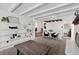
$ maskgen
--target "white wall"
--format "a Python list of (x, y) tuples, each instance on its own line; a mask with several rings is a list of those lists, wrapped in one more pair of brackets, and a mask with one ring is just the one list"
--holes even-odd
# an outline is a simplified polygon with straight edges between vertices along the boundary
[[(26, 26), (26, 28), (30, 27), (28, 28), (32, 29), (32, 32), (33, 38), (32, 38), (34, 41), (35, 37), (35, 30), (34, 19), (30, 17), (24, 16), (20, 16), (19, 19), (20, 17), (20, 22), (21, 24)], [(31, 26), (27, 26), (29, 24), (31, 24)]]
[(67, 21), (67, 23), (72, 23), (72, 21), (73, 21), (75, 17), (74, 14), (70, 14), (68, 15), (64, 15), (57, 17), (64, 20), (65, 21)]
[[(8, 12), (6, 12), (2, 10), (0, 10), (0, 23), (2, 18), (2, 17), (11, 16), (18, 17), (20, 22), (20, 24), (24, 25), (31, 24), (33, 25), (31, 27), (33, 31), (35, 31), (34, 26), (34, 19), (30, 17), (24, 16), (20, 16), (16, 14)], [(33, 37), (34, 39), (35, 32), (33, 32)]]
[(43, 22), (39, 20), (34, 20), (35, 25), (37, 28), (37, 32), (41, 32), (41, 28), (43, 28)]
[[(8, 27), (10, 26), (14, 26), (12, 25), (17, 26), (19, 26), (20, 27), (18, 31), (17, 30), (18, 34), (19, 32), (26, 33), (28, 37), (23, 38), (25, 37), (23, 37), (19, 38), (19, 41), (17, 37), (17, 39), (13, 39), (13, 41), (9, 38), (13, 35), (9, 36), (8, 37), (7, 39), (4, 35), (3, 38), (1, 38), (1, 36), (0, 37), (0, 50), (6, 49), (15, 45), (16, 44), (21, 43), (28, 40), (34, 40), (35, 38), (35, 34), (34, 30), (35, 31), (34, 27), (34, 23), (33, 18), (28, 17), (24, 16), (19, 16), (19, 15), (8, 12), (7, 12), (0, 10), (0, 35), (2, 34), (6, 35), (5, 34), (5, 33), (9, 35), (14, 33), (17, 31), (15, 30), (11, 30), (10, 32)], [(8, 16), (19, 17), (20, 23), (21, 24), (15, 24), (7, 23), (2, 23), (1, 21), (2, 17), (7, 17)], [(28, 29), (31, 29), (32, 31), (33, 32), (30, 33), (26, 32), (28, 33), (24, 32), (24, 31)], [(4, 30), (8, 32), (1, 31), (2, 28), (6, 28)], [(2, 39), (6, 40), (1, 42), (1, 39)], [(24, 26), (26, 26), (26, 29), (24, 30)], [(8, 40), (9, 40), (9, 43), (5, 42)], [(22, 34), (22, 36), (26, 36), (24, 35)], [(31, 34), (31, 38), (30, 35), (29, 34)], [(3, 24), (4, 26), (1, 25)], [(8, 30), (7, 31), (7, 29), (8, 29)], [(22, 30), (23, 29), (23, 32)]]
[(0, 20), (3, 18), (1, 17), (12, 16), (18, 17), (18, 15), (13, 13), (2, 11), (4, 10), (0, 10)]
[[(2, 24), (1, 19), (2, 19), (2, 17), (7, 17), (7, 16), (14, 16), (14, 17), (18, 17), (18, 15), (17, 14), (14, 14), (9, 12), (5, 12), (6, 11), (0, 10), (0, 35), (3, 35), (3, 34), (8, 34), (9, 32), (7, 32), (3, 30), (3, 31), (1, 29), (3, 29), (3, 28), (7, 28), (8, 27), (8, 24)], [(3, 39), (2, 42), (3, 40), (9, 40), (9, 36), (8, 37), (4, 36), (3, 38), (0, 36), (0, 41), (1, 41), (1, 39)], [(5, 42), (3, 43), (0, 42), (0, 47), (5, 46), (6, 45)], [(0, 50), (1, 50), (1, 47)], [(4, 32), (2, 33), (2, 32)], [(5, 49), (5, 48), (4, 49)]]
[[(63, 19), (64, 20), (64, 24), (69, 24), (67, 25), (72, 26), (72, 23), (75, 17), (73, 14), (68, 14), (70, 15), (64, 15), (63, 17), (63, 15), (57, 18)], [(66, 29), (64, 29), (64, 32), (69, 31)]]

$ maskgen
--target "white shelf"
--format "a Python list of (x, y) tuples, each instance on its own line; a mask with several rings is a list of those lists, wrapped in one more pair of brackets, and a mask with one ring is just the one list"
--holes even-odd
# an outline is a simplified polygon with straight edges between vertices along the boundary
[[(27, 32), (27, 28), (33, 30), (31, 28), (33, 27), (30, 26), (26, 27), (26, 28), (25, 30), (22, 24), (8, 23), (0, 23), (0, 34), (1, 32), (0, 37), (0, 49), (6, 47), (15, 45), (29, 40), (33, 38), (32, 37), (30, 34), (31, 33), (34, 31), (30, 32)], [(21, 35), (21, 37), (15, 39), (14, 37), (14, 39), (10, 39), (10, 36), (11, 38), (13, 34)], [(11, 27), (16, 26), (19, 28), (17, 29), (9, 29), (9, 26), (13, 26)], [(8, 43), (6, 42), (9, 41)], [(25, 35), (26, 35), (26, 36), (25, 37)]]

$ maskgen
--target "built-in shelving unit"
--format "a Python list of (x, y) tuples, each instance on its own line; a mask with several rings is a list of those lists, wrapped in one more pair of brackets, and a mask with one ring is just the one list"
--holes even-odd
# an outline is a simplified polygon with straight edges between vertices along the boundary
[[(12, 45), (13, 46), (20, 43), (27, 41), (32, 39), (33, 35), (33, 33), (32, 35), (33, 31), (31, 27), (32, 24), (29, 25), (28, 23), (25, 28), (24, 25), (19, 23), (20, 24), (14, 23), (6, 23), (2, 22), (1, 24), (0, 22), (0, 49), (3, 48), (8, 47)], [(11, 30), (9, 27), (18, 27), (14, 29), (12, 28)]]

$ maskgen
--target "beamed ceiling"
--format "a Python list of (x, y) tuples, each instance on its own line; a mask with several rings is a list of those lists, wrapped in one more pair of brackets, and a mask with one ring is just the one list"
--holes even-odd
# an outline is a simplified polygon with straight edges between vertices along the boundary
[(37, 19), (42, 19), (46, 17), (57, 15), (62, 15), (67, 14), (74, 13), (75, 10), (79, 9), (79, 3), (0, 3), (0, 9), (1, 9), (5, 11), (6, 11), (20, 15), (23, 15), (36, 18)]

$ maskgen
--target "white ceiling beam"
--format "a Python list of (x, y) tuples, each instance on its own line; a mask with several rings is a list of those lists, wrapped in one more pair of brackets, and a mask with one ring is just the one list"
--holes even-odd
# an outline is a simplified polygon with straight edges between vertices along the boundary
[(45, 17), (51, 15), (58, 13), (57, 14), (59, 13), (66, 12), (74, 10), (77, 10), (79, 7), (79, 6), (75, 6), (77, 7), (74, 7), (62, 10), (55, 12), (49, 13), (42, 15), (35, 17), (38, 18)]
[[(46, 17), (42, 18), (34, 18), (37, 20), (43, 21), (47, 20), (51, 20), (51, 17), (52, 17), (53, 20), (55, 18), (51, 16), (50, 15), (50, 17), (44, 18)], [(75, 13), (71, 12), (68, 12), (70, 13), (65, 13), (58, 16), (59, 17), (61, 17), (69, 15), (73, 15)]]
[(37, 15), (41, 13), (47, 12), (54, 9), (62, 7), (66, 5), (70, 4), (72, 3), (64, 3), (66, 4), (61, 4), (56, 6), (52, 8), (52, 7), (49, 9), (44, 10), (30, 15), (28, 16), (33, 16)]
[[(57, 16), (57, 17), (66, 15), (73, 14), (74, 14), (74, 11), (70, 11), (72, 12), (68, 12), (62, 13), (58, 15)], [(49, 16), (48, 17), (48, 18), (56, 16), (54, 14)], [(43, 20), (45, 17), (42, 17)], [(39, 17), (38, 19), (40, 19)]]
[(25, 12), (20, 13), (20, 15), (24, 15), (24, 14), (29, 12), (33, 10), (46, 4), (48, 3), (40, 3), (31, 8), (24, 11)]
[(64, 13), (59, 15), (60, 17), (68, 15), (73, 15), (74, 14), (73, 10), (72, 12)]
[(22, 5), (22, 3), (15, 3), (17, 4), (14, 4), (10, 7), (12, 8), (9, 8), (10, 13), (11, 12), (14, 12), (16, 9)]

